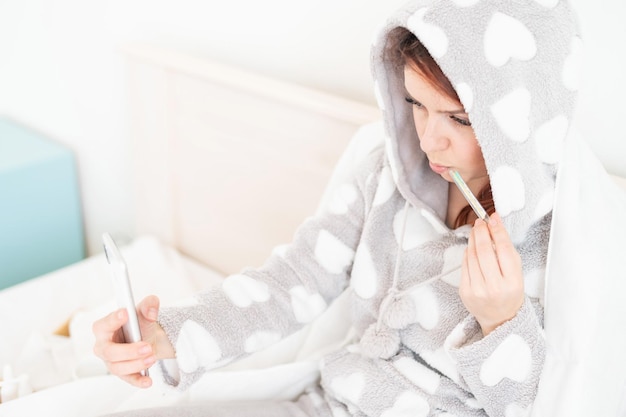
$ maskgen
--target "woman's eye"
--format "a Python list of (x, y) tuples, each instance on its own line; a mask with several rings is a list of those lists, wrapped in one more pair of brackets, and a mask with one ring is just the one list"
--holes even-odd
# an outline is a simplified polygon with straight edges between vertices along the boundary
[(405, 101), (408, 103), (417, 107), (420, 108), (422, 107), (422, 104), (414, 99), (410, 97), (406, 96), (408, 97), (405, 97)]
[(471, 122), (469, 120), (452, 115), (450, 117), (457, 123), (458, 123), (463, 126), (471, 126)]

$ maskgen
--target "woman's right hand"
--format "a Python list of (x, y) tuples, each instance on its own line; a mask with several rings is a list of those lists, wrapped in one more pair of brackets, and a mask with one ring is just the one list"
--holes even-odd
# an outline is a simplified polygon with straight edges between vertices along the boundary
[(128, 320), (128, 312), (124, 309), (119, 309), (93, 323), (93, 330), (96, 340), (94, 347), (94, 353), (105, 362), (107, 368), (110, 373), (118, 376), (127, 382), (138, 387), (146, 388), (152, 386), (152, 379), (148, 376), (142, 376), (139, 372), (152, 366), (157, 360), (174, 357), (174, 350), (161, 327), (157, 322), (159, 306), (159, 299), (155, 296), (147, 296), (137, 306), (138, 319), (143, 340), (135, 343), (124, 343), (122, 327)]
[(476, 221), (469, 238), (468, 247), (465, 253), (462, 269), (462, 275), (459, 293), (462, 301), (470, 313), (476, 318), (485, 336), (503, 323), (515, 317), (525, 301), (524, 280), (521, 258), (513, 244), (506, 230), (498, 213), (494, 213), (487, 223), (480, 219)]

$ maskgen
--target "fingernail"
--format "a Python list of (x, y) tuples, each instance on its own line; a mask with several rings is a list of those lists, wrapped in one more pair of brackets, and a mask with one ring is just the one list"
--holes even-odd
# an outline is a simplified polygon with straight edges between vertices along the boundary
[(125, 310), (121, 309), (117, 311), (117, 315), (116, 315), (118, 319), (123, 319), (124, 317), (124, 311)]
[(502, 223), (501, 218), (497, 212), (494, 212), (490, 217), (490, 223), (493, 225), (501, 225)]
[(153, 348), (149, 345), (143, 345), (138, 351), (139, 354), (141, 355), (145, 355), (151, 353), (152, 349)]
[(149, 366), (155, 363), (156, 362), (156, 358), (155, 356), (151, 356), (143, 360), (145, 365)]
[(152, 320), (156, 320), (158, 316), (158, 312), (156, 308), (150, 308), (148, 311), (148, 318)]

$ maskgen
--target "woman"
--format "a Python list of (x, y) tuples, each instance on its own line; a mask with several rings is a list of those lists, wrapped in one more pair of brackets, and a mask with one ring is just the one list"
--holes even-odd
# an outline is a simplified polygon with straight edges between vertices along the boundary
[[(386, 132), (386, 146), (372, 153), (324, 214), (303, 223), (287, 251), (272, 256), (263, 267), (226, 278), (221, 287), (199, 295), (194, 305), (159, 310), (157, 297), (146, 297), (138, 307), (145, 342), (120, 345), (120, 328), (127, 318), (122, 310), (95, 322), (96, 352), (107, 364), (110, 371), (137, 386), (148, 387), (152, 381), (138, 372), (160, 360), (168, 381), (185, 389), (206, 372), (262, 349), (314, 320), (342, 291), (350, 292), (355, 339), (322, 361), (320, 381), (295, 401), (262, 406), (267, 415), (344, 415), (391, 416), (409, 412), (414, 416), (523, 416), (533, 405), (546, 355), (542, 298), (559, 150), (574, 107), (575, 93), (569, 65), (576, 29), (568, 3), (532, 0), (517, 2), (458, 0), (452, 1), (414, 1), (392, 16), (373, 47), (373, 72)], [(489, 222), (477, 219), (449, 175), (448, 168), (456, 169), (490, 214)], [(259, 406), (187, 406), (185, 415), (259, 415)], [(183, 408), (138, 411), (131, 415), (183, 415)], [(174, 371), (161, 360), (176, 358)]]

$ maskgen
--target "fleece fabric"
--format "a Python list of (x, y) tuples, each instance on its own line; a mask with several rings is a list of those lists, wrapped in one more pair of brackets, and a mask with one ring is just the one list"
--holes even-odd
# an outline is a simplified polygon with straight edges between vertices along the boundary
[[(220, 287), (199, 295), (185, 307), (163, 308), (158, 319), (176, 350), (178, 373), (167, 376), (168, 381), (184, 390), (210, 371), (262, 350), (315, 321), (342, 293), (350, 299), (352, 336), (346, 345), (323, 358), (314, 400), (315, 414), (341, 416), (519, 416), (531, 413), (546, 360), (546, 339), (543, 327), (546, 268), (558, 171), (575, 104), (581, 43), (570, 4), (563, 0), (411, 0), (389, 19), (376, 38), (372, 50), (372, 67), (378, 101), (383, 114), (385, 145), (373, 151), (346, 182), (337, 187), (325, 210), (301, 225), (290, 245), (274, 253), (262, 267), (227, 277)], [(390, 31), (397, 27), (407, 27), (423, 42), (455, 87), (468, 114), (485, 158), (496, 206), (523, 260), (526, 300), (517, 315), (484, 338), (476, 320), (467, 312), (458, 294), (461, 264), (471, 226), (451, 230), (444, 222), (449, 184), (430, 170), (413, 125), (411, 105), (406, 102), (402, 70), (386, 59)]]

